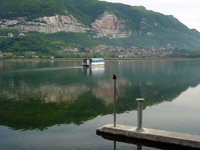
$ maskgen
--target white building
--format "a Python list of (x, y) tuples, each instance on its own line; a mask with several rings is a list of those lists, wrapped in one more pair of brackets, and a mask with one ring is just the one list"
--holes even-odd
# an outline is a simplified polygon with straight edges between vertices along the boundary
[(8, 33), (8, 37), (13, 37), (13, 34), (12, 33)]

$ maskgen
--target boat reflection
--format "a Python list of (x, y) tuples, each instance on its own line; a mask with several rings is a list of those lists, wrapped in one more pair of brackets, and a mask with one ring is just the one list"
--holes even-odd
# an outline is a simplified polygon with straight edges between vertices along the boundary
[[(6, 126), (16, 130), (35, 130), (33, 129), (42, 130), (57, 124), (72, 124), (79, 125), (98, 116), (109, 115), (113, 113), (113, 84), (112, 73), (114, 72), (118, 75), (117, 84), (117, 113), (122, 114), (137, 109), (137, 105), (136, 98), (141, 97), (148, 99), (144, 104), (144, 108), (160, 104), (164, 102), (171, 102), (190, 87), (196, 87), (200, 82), (200, 76), (199, 63), (193, 62), (185, 62), (161, 61), (157, 62), (151, 61), (126, 61), (120, 62), (120, 67), (116, 61), (109, 61), (104, 68), (104, 66), (64, 69), (41, 71), (39, 70), (48, 67), (53, 68), (76, 66), (76, 62), (70, 62), (60, 61), (51, 66), (49, 61), (31, 62), (23, 62), (22, 64), (14, 63), (2, 63), (5, 70), (8, 69), (10, 73), (4, 73), (0, 72), (0, 125)], [(12, 72), (20, 68), (30, 69), (31, 67), (35, 70), (38, 70), (33, 72), (28, 71)]]
[(85, 67), (82, 68), (84, 74), (88, 76), (89, 75), (93, 77), (99, 77), (103, 76), (105, 70), (105, 66), (103, 65), (99, 65), (99, 66)]

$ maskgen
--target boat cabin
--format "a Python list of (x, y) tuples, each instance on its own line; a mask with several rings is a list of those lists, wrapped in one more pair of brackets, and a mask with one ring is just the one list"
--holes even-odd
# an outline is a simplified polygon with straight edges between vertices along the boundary
[(87, 58), (83, 60), (82, 65), (82, 66), (87, 67), (99, 65), (104, 65), (105, 63), (103, 58)]

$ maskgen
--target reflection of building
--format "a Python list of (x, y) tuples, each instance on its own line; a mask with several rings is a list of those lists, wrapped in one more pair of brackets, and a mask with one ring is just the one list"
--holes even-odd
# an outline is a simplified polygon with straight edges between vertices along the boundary
[(100, 76), (102, 76), (104, 74), (105, 68), (104, 66), (100, 65), (101, 66), (87, 67), (83, 67), (82, 69), (84, 73), (84, 74), (89, 75), (91, 75), (95, 77)]
[(0, 62), (0, 70), (4, 69), (3, 68), (3, 62)]
[(3, 54), (0, 50), (0, 57), (3, 57)]

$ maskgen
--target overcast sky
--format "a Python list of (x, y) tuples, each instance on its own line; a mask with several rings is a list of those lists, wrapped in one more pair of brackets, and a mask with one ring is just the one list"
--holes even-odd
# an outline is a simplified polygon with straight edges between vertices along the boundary
[(189, 28), (191, 29), (194, 28), (198, 30), (200, 33), (200, 0), (100, 0), (103, 1), (118, 3), (122, 3), (137, 6), (142, 6), (146, 7), (146, 9), (155, 11), (167, 15), (172, 15)]

